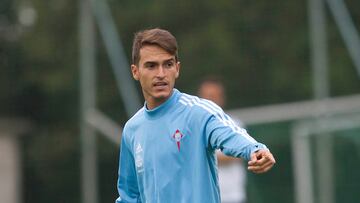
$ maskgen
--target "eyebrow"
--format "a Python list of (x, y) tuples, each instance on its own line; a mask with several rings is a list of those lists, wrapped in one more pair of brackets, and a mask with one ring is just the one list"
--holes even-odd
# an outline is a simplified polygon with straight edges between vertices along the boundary
[[(175, 62), (175, 58), (171, 58), (167, 59), (160, 63), (165, 63), (173, 61), (174, 62)], [(149, 64), (160, 64), (156, 61), (146, 61), (144, 64), (144, 65)]]
[(145, 65), (154, 65), (158, 64), (158, 62), (152, 61), (148, 61), (143, 64)]
[(173, 58), (171, 58), (163, 61), (166, 63), (167, 62), (175, 62), (175, 59)]

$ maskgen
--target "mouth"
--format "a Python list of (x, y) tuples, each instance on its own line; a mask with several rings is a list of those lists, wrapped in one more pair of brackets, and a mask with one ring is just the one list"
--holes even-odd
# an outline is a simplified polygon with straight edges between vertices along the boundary
[(154, 85), (153, 86), (156, 88), (161, 88), (159, 89), (164, 88), (168, 86), (168, 83), (166, 82), (156, 82), (152, 84)]

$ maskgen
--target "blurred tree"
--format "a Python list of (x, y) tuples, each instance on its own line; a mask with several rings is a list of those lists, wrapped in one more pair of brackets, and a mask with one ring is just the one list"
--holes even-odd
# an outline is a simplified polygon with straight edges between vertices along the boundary
[[(144, 28), (157, 27), (169, 29), (178, 39), (182, 72), (176, 87), (186, 92), (195, 93), (198, 80), (206, 74), (220, 75), (224, 78), (228, 93), (229, 108), (233, 108), (303, 100), (312, 98), (307, 9), (306, 1), (242, 1), (231, 0), (223, 1), (207, 0), (193, 1), (187, 0), (177, 1), (153, 0), (155, 1), (126, 0), (120, 1), (108, 0), (119, 31), (128, 59), (130, 58), (132, 40), (134, 32)], [(1, 0), (0, 8), (0, 115), (26, 117), (36, 122), (37, 126), (34, 136), (24, 139), (25, 180), (26, 184), (25, 194), (26, 202), (46, 202), (50, 201), (61, 202), (79, 202), (79, 142), (78, 133), (79, 104), (78, 2), (68, 0), (51, 0), (47, 1), (37, 0)], [(331, 84), (331, 95), (335, 96), (360, 93), (360, 81), (333, 20), (329, 20), (328, 24)], [(101, 38), (98, 34), (97, 42), (98, 88), (98, 107), (122, 124), (127, 120)], [(101, 183), (101, 202), (113, 201), (116, 195), (115, 188), (117, 165), (117, 147), (101, 139), (99, 144)], [(21, 25), (19, 21), (19, 10), (24, 3), (30, 3), (36, 13), (36, 21), (30, 26)], [(360, 27), (360, 0), (346, 0), (357, 28)], [(277, 197), (278, 202), (292, 202), (292, 196)], [(274, 146), (288, 151), (288, 140), (281, 146)], [(283, 187), (290, 186), (291, 182), (282, 179)], [(282, 171), (277, 171), (274, 176), (279, 178)], [(277, 133), (279, 129), (270, 132)]]

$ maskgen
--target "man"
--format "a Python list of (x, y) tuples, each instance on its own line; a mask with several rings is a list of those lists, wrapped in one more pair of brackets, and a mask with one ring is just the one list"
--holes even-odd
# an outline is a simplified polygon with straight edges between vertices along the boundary
[(131, 69), (134, 79), (140, 82), (145, 102), (144, 107), (139, 110), (126, 124), (123, 131), (119, 167), (118, 188), (119, 196), (115, 202), (120, 203), (134, 203), (139, 202), (146, 203), (220, 203), (220, 197), (218, 183), (215, 150), (220, 148), (225, 154), (237, 157), (241, 157), (248, 160), (248, 169), (256, 173), (262, 173), (268, 171), (273, 165), (275, 161), (272, 155), (265, 145), (257, 142), (242, 129), (236, 126), (220, 107), (209, 101), (203, 100), (197, 97), (182, 93), (174, 88), (175, 80), (179, 77), (180, 65), (178, 58), (178, 51), (176, 39), (172, 34), (165, 30), (159, 29), (151, 29), (136, 33), (133, 44)]
[[(222, 203), (244, 203), (246, 200), (246, 172), (243, 166), (242, 160), (238, 158), (230, 157), (225, 155), (219, 150), (216, 151), (218, 162), (218, 172), (220, 192)], [(226, 100), (225, 90), (224, 86), (222, 82), (219, 78), (215, 77), (207, 77), (201, 81), (198, 90), (198, 95), (202, 98), (210, 100), (214, 102), (222, 108), (225, 106)], [(234, 120), (238, 125), (242, 124), (239, 120)]]

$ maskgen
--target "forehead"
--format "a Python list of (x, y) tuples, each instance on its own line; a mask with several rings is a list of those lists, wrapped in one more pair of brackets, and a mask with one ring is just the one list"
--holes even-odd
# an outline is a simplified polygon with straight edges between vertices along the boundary
[(140, 50), (140, 61), (138, 62), (143, 63), (149, 61), (160, 62), (162, 61), (171, 59), (175, 59), (175, 56), (170, 54), (164, 49), (156, 45), (144, 45)]
[(199, 91), (200, 96), (205, 97), (210, 97), (218, 95), (222, 95), (223, 94), (223, 90), (222, 86), (219, 85), (214, 83), (205, 83), (200, 86)]
[(206, 82), (201, 85), (201, 89), (207, 90), (211, 91), (209, 90), (216, 91), (222, 91), (223, 89), (224, 88), (220, 85), (216, 83), (210, 82)]

